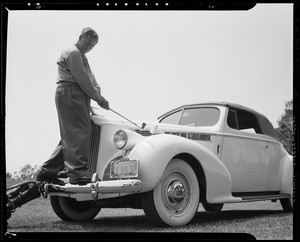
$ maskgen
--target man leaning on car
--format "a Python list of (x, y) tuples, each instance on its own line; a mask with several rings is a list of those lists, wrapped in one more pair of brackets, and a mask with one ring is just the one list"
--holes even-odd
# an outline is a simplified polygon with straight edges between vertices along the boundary
[(57, 178), (57, 173), (64, 169), (66, 170), (70, 184), (86, 184), (91, 181), (91, 175), (88, 171), (88, 160), (91, 132), (90, 109), (90, 102), (92, 98), (95, 101), (104, 109), (109, 110), (109, 103), (101, 94), (101, 90), (91, 70), (85, 54), (92, 50), (98, 42), (98, 34), (91, 28), (86, 26), (82, 31), (76, 44), (65, 50), (61, 54), (57, 62), (58, 66), (58, 78), (55, 99), (58, 116), (60, 130), (61, 140), (50, 158), (43, 164), (36, 177), (36, 181), (44, 181), (61, 184), (63, 182)]

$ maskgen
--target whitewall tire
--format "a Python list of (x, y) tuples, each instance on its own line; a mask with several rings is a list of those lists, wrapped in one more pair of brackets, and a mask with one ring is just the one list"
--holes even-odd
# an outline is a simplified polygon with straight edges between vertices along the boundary
[(183, 226), (190, 222), (196, 213), (199, 205), (200, 190), (197, 177), (194, 171), (190, 165), (184, 161), (179, 159), (172, 159), (166, 168), (160, 180), (153, 190), (146, 193), (142, 194), (142, 205), (145, 213), (148, 218), (157, 225), (178, 226)]

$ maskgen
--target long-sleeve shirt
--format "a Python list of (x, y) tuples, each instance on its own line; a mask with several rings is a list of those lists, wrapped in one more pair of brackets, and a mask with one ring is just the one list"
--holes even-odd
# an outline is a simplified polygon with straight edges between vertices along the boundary
[(86, 56), (85, 56), (75, 45), (67, 49), (62, 52), (57, 62), (58, 66), (58, 83), (63, 81), (66, 82), (77, 83), (80, 87), (88, 96), (99, 104), (105, 99), (101, 94), (101, 90), (96, 80), (87, 60)]

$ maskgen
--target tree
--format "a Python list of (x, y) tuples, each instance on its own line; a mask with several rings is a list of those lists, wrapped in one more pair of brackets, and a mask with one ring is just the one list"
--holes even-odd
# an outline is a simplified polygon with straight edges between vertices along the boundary
[(10, 179), (11, 177), (12, 179), (12, 174), (8, 172), (6, 174), (6, 178)]
[(22, 180), (33, 179), (36, 177), (36, 173), (38, 169), (37, 165), (36, 164), (33, 168), (30, 164), (28, 164), (21, 168), (21, 169), (19, 173), (20, 173), (20, 177)]
[(292, 155), (293, 153), (293, 143), (294, 139), (293, 134), (293, 100), (285, 102), (285, 107), (284, 114), (277, 120), (278, 128), (275, 129), (278, 137), (280, 141), (288, 152), (288, 153)]

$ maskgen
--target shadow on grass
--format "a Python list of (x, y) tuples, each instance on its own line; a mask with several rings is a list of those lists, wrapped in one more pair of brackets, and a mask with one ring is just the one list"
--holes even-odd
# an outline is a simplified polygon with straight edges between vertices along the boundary
[(225, 222), (228, 221), (228, 222), (238, 220), (250, 219), (254, 218), (265, 217), (263, 218), (271, 217), (275, 217), (273, 216), (280, 217), (285, 216), (289, 213), (287, 213), (282, 210), (227, 210), (229, 211), (213, 212), (197, 212), (193, 220), (193, 223), (201, 224), (202, 223), (216, 222), (221, 220)]
[[(164, 231), (169, 232), (175, 230), (175, 227), (158, 227), (151, 223), (150, 222), (145, 215), (135, 215), (131, 216), (126, 216), (102, 217), (97, 217), (90, 221), (59, 221), (54, 223), (58, 225), (60, 224), (68, 226), (80, 226), (84, 231), (91, 232), (114, 232), (118, 231), (122, 232), (133, 231), (133, 229), (138, 232), (143, 231)], [(221, 221), (226, 223), (227, 222), (263, 217), (263, 218), (274, 217), (283, 217), (287, 215), (284, 211), (268, 210), (261, 210), (257, 211), (249, 210), (231, 210), (229, 211), (222, 211), (217, 213), (211, 212), (197, 212), (190, 224), (185, 226), (185, 227), (190, 225), (195, 226), (199, 225), (199, 226), (211, 224), (217, 224)]]
[(80, 227), (84, 230), (89, 232), (98, 231), (113, 232), (118, 230), (120, 231), (124, 231), (128, 229), (129, 228), (137, 228), (143, 230), (141, 229), (149, 228), (150, 223), (148, 221), (145, 215), (135, 215), (131, 216), (127, 216), (101, 217), (97, 217), (94, 219), (90, 221), (58, 221), (54, 223), (57, 224), (64, 224), (68, 226), (72, 226), (80, 225)]

